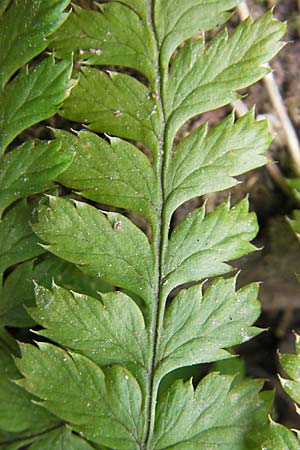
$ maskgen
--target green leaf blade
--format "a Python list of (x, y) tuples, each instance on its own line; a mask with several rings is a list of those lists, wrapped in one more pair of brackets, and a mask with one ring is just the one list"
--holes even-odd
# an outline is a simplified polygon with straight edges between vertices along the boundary
[(73, 154), (65, 149), (62, 150), (62, 146), (60, 140), (47, 141), (49, 142), (29, 141), (0, 158), (0, 188), (1, 192), (0, 205), (0, 216), (7, 207), (18, 198), (23, 198), (36, 193), (42, 192), (53, 187), (51, 180), (56, 178), (72, 163)]
[(61, 183), (78, 191), (82, 196), (100, 203), (132, 210), (145, 217), (153, 224), (156, 222), (156, 198), (155, 194), (156, 188), (153, 170), (146, 156), (134, 146), (125, 141), (115, 138), (110, 138), (110, 142), (101, 139), (93, 133), (85, 131), (79, 132), (77, 137), (69, 133), (56, 130), (55, 134), (61, 139), (64, 148), (75, 152), (75, 157), (72, 165), (58, 178)]
[(76, 88), (65, 103), (61, 111), (61, 115), (66, 118), (86, 124), (89, 129), (102, 133), (107, 133), (132, 140), (138, 141), (146, 145), (154, 154), (157, 152), (158, 138), (160, 131), (159, 111), (156, 99), (152, 97), (148, 89), (140, 82), (131, 76), (113, 72), (105, 73), (93, 68), (82, 68), (79, 82)]
[(265, 164), (265, 157), (261, 155), (269, 147), (271, 140), (265, 121), (255, 122), (252, 111), (234, 123), (234, 115), (232, 114), (215, 127), (208, 133), (205, 125), (191, 133), (177, 146), (169, 167), (166, 207), (170, 215), (182, 203), (194, 197), (226, 189), (237, 184), (236, 176), (247, 171)]
[(10, 210), (0, 222), (0, 274), (2, 274), (6, 269), (15, 264), (32, 258), (44, 253), (44, 249), (38, 245), (38, 240), (36, 236), (33, 232), (30, 226), (30, 221), (32, 217), (32, 208), (27, 206), (25, 202), (20, 202)]
[(225, 105), (238, 98), (236, 91), (256, 82), (266, 74), (267, 70), (263, 65), (278, 52), (283, 44), (279, 41), (285, 31), (285, 26), (272, 18), (272, 13), (267, 13), (252, 23), (249, 18), (238, 26), (229, 39), (226, 30), (220, 32), (205, 49), (203, 41), (190, 41), (177, 54), (172, 64), (166, 90), (166, 112), (168, 119), (168, 143), (172, 143), (176, 132), (180, 126), (190, 118), (196, 115)]
[[(6, 339), (6, 335), (1, 330), (0, 343), (0, 404), (1, 410), (0, 423), (0, 427), (8, 433), (7, 439), (12, 438), (21, 434), (26, 435), (34, 434), (44, 429), (50, 428), (56, 425), (59, 421), (57, 418), (38, 405), (32, 402), (33, 398), (31, 395), (12, 381), (20, 376), (20, 375), (13, 361), (13, 356), (12, 351)], [(1, 437), (0, 444), (1, 446)]]
[(265, 450), (271, 450), (275, 449), (286, 450), (299, 450), (300, 445), (300, 441), (297, 437), (292, 431), (280, 424), (275, 422), (270, 418), (269, 431), (270, 436), (264, 441), (262, 445)]
[(1, 133), (0, 142), (0, 154), (4, 152), (5, 148), (9, 145), (16, 136), (28, 127), (55, 114), (59, 108), (59, 104), (69, 95), (71, 86), (70, 78), (72, 69), (72, 63), (70, 60), (60, 62), (56, 64), (52, 56), (39, 63), (30, 73), (26, 67), (9, 83), (3, 92), (0, 107), (0, 129)]
[(158, 351), (159, 359), (156, 376), (161, 377), (172, 370), (194, 364), (206, 363), (233, 357), (226, 349), (250, 339), (259, 333), (259, 329), (251, 326), (257, 319), (260, 313), (260, 306), (257, 298), (258, 288), (256, 284), (249, 285), (235, 292), (235, 277), (227, 280), (219, 279), (212, 283), (203, 295), (201, 287), (196, 286), (180, 291), (166, 311), (161, 341), (161, 347)]
[(82, 439), (71, 432), (72, 431), (66, 427), (62, 426), (48, 433), (41, 437), (38, 441), (33, 443), (29, 448), (31, 450), (63, 450), (67, 449), (78, 450), (92, 450), (93, 448), (88, 442)]
[(196, 281), (213, 276), (221, 275), (231, 269), (224, 261), (230, 261), (256, 249), (249, 241), (257, 235), (257, 224), (255, 216), (248, 212), (248, 200), (243, 200), (231, 209), (228, 202), (221, 205), (208, 215), (204, 216), (204, 208), (193, 211), (173, 230), (169, 244), (166, 257), (166, 264), (164, 268), (164, 287), (168, 293), (175, 287), (187, 282)]
[(74, 52), (74, 58), (83, 64), (94, 65), (115, 65), (130, 67), (144, 74), (152, 84), (155, 77), (155, 45), (146, 21), (140, 19), (133, 9), (129, 8), (123, 4), (118, 2), (109, 2), (111, 3), (99, 5), (99, 11), (88, 11), (80, 8), (74, 4), (74, 12), (56, 34), (52, 45), (56, 54), (61, 58), (65, 58)]
[(8, 275), (0, 289), (0, 326), (30, 327), (34, 324), (33, 320), (25, 310), (23, 305), (30, 306), (34, 306), (33, 284), (32, 286), (33, 265), (32, 260), (19, 265)]
[(113, 290), (113, 287), (105, 283), (97, 277), (90, 276), (81, 271), (74, 265), (49, 254), (47, 255), (42, 255), (42, 260), (28, 261), (19, 265), (6, 277), (3, 285), (0, 289), (0, 326), (22, 327), (32, 327), (35, 323), (27, 312), (27, 308), (35, 305), (34, 285), (33, 280), (37, 283), (47, 288), (51, 288), (53, 281), (64, 287), (82, 294), (93, 296), (99, 298), (98, 292), (108, 292)]
[[(191, 382), (184, 383), (180, 380), (173, 384), (158, 402), (156, 425), (152, 447), (158, 450), (167, 448), (179, 450), (196, 450), (200, 448), (230, 450), (244, 450), (245, 434), (251, 432), (253, 413), (257, 408), (265, 407), (258, 394), (262, 383), (254, 381), (244, 382), (234, 387), (232, 385), (233, 377), (211, 373), (200, 382), (195, 392)], [(248, 398), (247, 406), (243, 402), (244, 398)]]
[(147, 9), (148, 7), (147, 0), (120, 0), (120, 3), (122, 3), (126, 5), (135, 11), (139, 16), (145, 20), (147, 19)]
[(23, 0), (21, 1), (14, 1), (5, 13), (0, 18), (0, 27), (1, 31), (0, 44), (0, 86), (2, 89), (14, 72), (27, 62), (46, 48), (48, 44), (46, 37), (55, 31), (63, 22), (68, 15), (62, 11), (69, 5), (69, 0), (38, 0), (34, 2), (31, 0)]
[[(69, 423), (72, 428), (94, 442), (122, 450), (138, 450), (142, 426), (142, 417), (141, 413), (142, 399), (138, 383), (130, 373), (118, 365), (105, 370), (105, 375), (102, 370), (88, 359), (75, 353), (68, 353), (61, 349), (49, 344), (40, 344), (40, 350), (29, 345), (22, 346), (22, 358), (16, 362), (22, 374), (29, 377), (19, 381), (27, 390), (41, 398), (44, 406)], [(68, 391), (64, 387), (68, 385)]]
[[(47, 329), (37, 333), (73, 351), (80, 353), (92, 360), (99, 366), (107, 366), (113, 364), (121, 364), (126, 367), (136, 376), (141, 375), (141, 384), (145, 376), (147, 357), (148, 340), (143, 317), (140, 310), (131, 298), (120, 292), (101, 294), (101, 300), (76, 293), (72, 293), (54, 285), (52, 292), (42, 287), (36, 287), (36, 296), (37, 308), (30, 308), (30, 313), (37, 323)], [(67, 324), (64, 320), (68, 317)]]
[(281, 384), (286, 392), (292, 397), (295, 402), (300, 403), (300, 336), (295, 333), (295, 346), (296, 354), (279, 354), (279, 359), (281, 364), (287, 375), (292, 379), (288, 379), (280, 377)]
[(226, 22), (231, 14), (227, 12), (238, 4), (240, 0), (231, 0), (227, 1), (221, 0), (210, 2), (206, 0), (189, 0), (183, 3), (179, 0), (159, 0), (155, 2), (155, 19), (156, 29), (158, 37), (158, 41), (161, 47), (161, 60), (168, 62), (173, 52), (179, 44), (196, 34), (210, 30), (219, 24)]
[(11, 0), (0, 0), (0, 14), (1, 16), (7, 7), (10, 1)]
[(52, 198), (50, 202), (50, 208), (42, 208), (39, 215), (40, 221), (33, 227), (39, 237), (48, 243), (46, 247), (50, 252), (77, 265), (83, 270), (90, 274), (97, 275), (110, 283), (130, 290), (142, 297), (148, 302), (152, 300), (153, 263), (150, 245), (145, 235), (126, 217), (116, 213), (102, 213), (98, 210), (86, 204), (78, 202), (73, 204), (65, 200)]

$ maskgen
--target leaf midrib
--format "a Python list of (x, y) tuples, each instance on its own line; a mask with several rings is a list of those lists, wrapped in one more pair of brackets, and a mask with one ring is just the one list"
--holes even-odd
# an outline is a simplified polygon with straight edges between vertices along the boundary
[(155, 377), (157, 347), (159, 347), (160, 335), (160, 330), (163, 324), (165, 304), (162, 270), (164, 255), (166, 246), (165, 244), (168, 239), (168, 223), (166, 223), (164, 216), (165, 195), (163, 183), (166, 171), (167, 159), (165, 156), (166, 146), (166, 122), (163, 104), (163, 95), (164, 71), (160, 63), (160, 49), (158, 36), (154, 24), (154, 8), (153, 1), (148, 1), (147, 21), (156, 47), (156, 65), (155, 69), (156, 77), (154, 81), (150, 84), (155, 86), (155, 91), (158, 95), (158, 106), (160, 111), (161, 125), (161, 135), (158, 139), (158, 147), (157, 156), (154, 160), (153, 166), (156, 179), (157, 192), (157, 215), (158, 223), (153, 229), (152, 249), (155, 259), (155, 286), (153, 298), (154, 302), (152, 311), (151, 324), (149, 331), (150, 344), (149, 363), (149, 367), (147, 380), (145, 404), (145, 423), (144, 434), (140, 449), (143, 450), (152, 450), (151, 444), (154, 427), (158, 386), (159, 382)]

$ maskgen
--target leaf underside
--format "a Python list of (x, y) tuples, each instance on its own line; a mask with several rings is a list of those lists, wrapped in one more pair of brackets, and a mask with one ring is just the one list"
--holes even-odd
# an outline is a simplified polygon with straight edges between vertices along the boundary
[[(78, 63), (77, 82), (59, 113), (65, 118), (82, 124), (88, 129), (78, 132), (54, 131), (53, 152), (62, 157), (60, 173), (51, 165), (38, 173), (33, 170), (46, 144), (32, 143), (32, 160), (27, 161), (23, 146), (15, 150), (25, 162), (10, 177), (10, 153), (5, 155), (3, 185), (7, 192), (2, 209), (16, 199), (48, 188), (48, 182), (54, 177), (77, 195), (77, 199), (51, 197), (38, 208), (38, 217), (28, 237), (20, 233), (13, 238), (41, 243), (33, 254), (8, 252), (3, 269), (48, 251), (56, 261), (65, 261), (74, 277), (82, 270), (87, 284), (85, 289), (56, 278), (50, 290), (44, 278), (36, 279), (36, 305), (32, 306), (32, 286), (28, 292), (28, 302), (19, 321), (32, 320), (43, 327), (35, 334), (51, 342), (21, 345), (22, 358), (15, 361), (22, 378), (16, 374), (15, 388), (35, 398), (36, 404), (63, 425), (45, 435), (44, 448), (90, 448), (90, 444), (118, 450), (148, 450), (251, 449), (251, 435), (255, 435), (259, 446), (267, 438), (263, 431), (270, 428), (267, 417), (271, 403), (260, 391), (262, 383), (255, 381), (234, 382), (234, 377), (211, 372), (195, 389), (191, 382), (176, 381), (167, 389), (158, 393), (161, 380), (169, 373), (181, 367), (231, 358), (229, 348), (255, 336), (260, 330), (252, 326), (260, 312), (255, 283), (236, 290), (236, 277), (220, 277), (231, 270), (231, 261), (256, 249), (250, 242), (257, 234), (257, 222), (245, 199), (231, 207), (229, 200), (208, 214), (203, 206), (191, 212), (173, 229), (170, 225), (174, 211), (187, 200), (234, 186), (239, 175), (264, 164), (263, 154), (270, 142), (265, 122), (256, 122), (252, 111), (238, 121), (232, 114), (215, 127), (201, 126), (178, 142), (177, 133), (188, 120), (201, 113), (226, 105), (239, 96), (238, 91), (263, 77), (267, 71), (263, 65), (280, 50), (284, 26), (267, 13), (254, 22), (248, 19), (230, 35), (223, 29), (206, 45), (203, 33), (227, 21), (238, 1), (178, 0), (173, 1), (121, 0), (99, 4), (92, 10), (76, 7), (51, 40), (50, 46), (62, 61), (56, 64), (50, 74), (63, 67), (71, 52)], [(32, 181), (17, 198), (12, 187), (23, 177), (32, 177)], [(23, 70), (15, 78), (26, 86), (37, 73)], [(44, 261), (34, 264), (28, 262), (18, 267), (30, 276)], [(9, 142), (21, 131), (12, 124), (5, 142)], [(4, 285), (7, 296), (13, 279), (11, 274)], [(15, 207), (4, 216), (4, 220), (16, 220), (12, 214)], [(97, 281), (108, 292), (96, 294)], [(67, 94), (58, 91), (58, 103)], [(9, 99), (12, 80), (4, 95)], [(14, 305), (20, 305), (20, 296), (16, 296)], [(70, 430), (81, 435), (80, 442)], [(215, 277), (207, 286), (204, 280)], [(11, 314), (6, 307), (3, 317)], [(44, 64), (54, 64), (50, 57)], [(145, 225), (138, 226), (141, 216)], [(21, 202), (19, 208), (29, 208)]]
[[(53, 182), (71, 163), (74, 155), (57, 139), (45, 142), (34, 138), (24, 142), (24, 137), (19, 134), (39, 121), (47, 119), (58, 111), (61, 103), (69, 94), (73, 84), (70, 80), (72, 69), (71, 57), (59, 62), (52, 56), (43, 58), (38, 55), (48, 47), (48, 38), (64, 22), (68, 15), (65, 10), (70, 0), (0, 0), (0, 210), (0, 417), (0, 448), (4, 450), (15, 450), (23, 448), (50, 450), (62, 450), (67, 448), (87, 450), (93, 447), (66, 427), (62, 420), (35, 403), (37, 399), (13, 382), (21, 376), (14, 363), (14, 358), (20, 355), (16, 342), (6, 330), (6, 326), (24, 328), (35, 324), (23, 305), (34, 305), (33, 277), (46, 284), (51, 283), (51, 276), (59, 279), (64, 286), (81, 288), (81, 284), (73, 280), (78, 277), (78, 269), (66, 262), (46, 255), (30, 225), (40, 193), (55, 190)], [(92, 286), (101, 290), (102, 283), (92, 277), (85, 277), (83, 292), (94, 293)], [(26, 330), (18, 330), (17, 333), (26, 334)], [(26, 135), (36, 135), (32, 130)]]

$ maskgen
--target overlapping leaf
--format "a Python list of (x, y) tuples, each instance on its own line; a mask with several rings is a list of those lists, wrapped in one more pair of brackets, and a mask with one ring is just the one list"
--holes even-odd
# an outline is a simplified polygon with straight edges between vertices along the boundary
[(258, 286), (252, 283), (235, 293), (235, 277), (227, 280), (219, 279), (212, 283), (203, 296), (201, 286), (195, 286), (179, 292), (166, 311), (160, 345), (156, 354), (158, 369), (156, 375), (160, 377), (175, 369), (189, 365), (209, 362), (232, 357), (225, 349), (249, 339), (262, 330), (251, 326), (259, 316), (260, 308), (257, 298)]
[(32, 306), (35, 304), (34, 285), (33, 280), (49, 288), (51, 287), (52, 280), (69, 289), (98, 297), (97, 292), (106, 292), (112, 290), (112, 286), (105, 283), (97, 277), (90, 276), (79, 270), (76, 266), (58, 258), (53, 255), (43, 255), (43, 260), (35, 262), (31, 260), (19, 265), (7, 276), (3, 285), (0, 289), (0, 325), (16, 327), (30, 327), (35, 323), (24, 308), (24, 306)]
[[(29, 450), (64, 450), (68, 449), (77, 450), (91, 450), (95, 448), (86, 441), (82, 439), (77, 435), (72, 433), (71, 430), (64, 426), (61, 427), (47, 433), (33, 443), (29, 448)], [(24, 445), (27, 442), (23, 442)]]
[(76, 290), (76, 292), (83, 293), (90, 295), (97, 296), (97, 292), (109, 292), (114, 290), (113, 286), (103, 282), (99, 277), (90, 276), (87, 274), (82, 272), (73, 264), (71, 264), (66, 261), (47, 253), (47, 256), (40, 261), (34, 267), (32, 278), (38, 283), (46, 287), (50, 288), (53, 281), (69, 289)]
[(43, 253), (44, 249), (38, 245), (38, 239), (32, 230), (30, 224), (32, 208), (27, 206), (25, 202), (20, 202), (11, 209), (7, 213), (0, 223), (0, 275), (9, 267), (20, 262), (30, 259)]
[[(99, 11), (91, 11), (82, 9), (74, 4), (74, 12), (66, 23), (60, 29), (56, 34), (54, 46), (55, 52), (59, 57), (66, 58), (73, 52), (75, 59), (86, 64), (112, 65), (116, 65), (134, 68), (144, 74), (152, 83), (155, 78), (155, 60), (154, 55), (155, 44), (147, 22), (139, 17), (132, 7), (133, 5), (129, 4), (129, 8), (123, 4), (118, 2), (110, 2), (110, 3), (99, 5)], [(136, 7), (143, 12), (147, 9), (139, 4), (142, 2), (136, 2)]]
[(265, 163), (265, 159), (261, 154), (267, 149), (270, 142), (270, 137), (264, 122), (255, 122), (252, 111), (234, 123), (234, 118), (233, 114), (216, 126), (208, 134), (206, 125), (201, 126), (184, 138), (177, 147), (170, 164), (166, 181), (166, 190), (167, 194), (166, 207), (170, 214), (182, 203), (193, 197), (229, 188), (239, 182), (233, 177), (259, 166)]
[(299, 450), (300, 446), (300, 441), (299, 437), (293, 432), (281, 424), (274, 422), (271, 418), (268, 429), (268, 435), (267, 439), (263, 441), (261, 447), (266, 450), (280, 449), (281, 450)]
[[(30, 309), (30, 313), (35, 321), (47, 329), (38, 333), (67, 348), (80, 353), (88, 357), (100, 366), (106, 366), (112, 364), (121, 363), (130, 369), (133, 374), (142, 374), (142, 383), (147, 366), (148, 339), (142, 314), (135, 302), (128, 296), (120, 292), (101, 294), (101, 300), (76, 293), (72, 293), (59, 287), (53, 286), (53, 292), (41, 287), (36, 289), (37, 308)], [(67, 316), (69, 321), (64, 321)]]
[[(3, 88), (6, 83), (16, 70), (26, 63), (45, 49), (48, 44), (46, 37), (55, 31), (63, 22), (67, 16), (63, 11), (68, 5), (70, 0), (19, 0), (11, 2), (9, 9), (0, 17), (0, 27), (1, 31), (0, 44), (0, 87)], [(9, 2), (4, 0), (0, 4), (0, 15), (4, 11)]]
[(57, 178), (58, 175), (70, 165), (73, 155), (64, 148), (62, 152), (62, 144), (58, 139), (46, 142), (29, 141), (0, 158), (0, 190), (1, 194), (0, 201), (0, 215), (3, 213), (4, 209), (17, 199), (26, 197), (32, 194), (45, 191), (53, 186), (51, 180)]
[(74, 433), (68, 428), (62, 424), (57, 424), (54, 429), (49, 431), (45, 430), (42, 430), (35, 435), (33, 434), (30, 438), (26, 435), (22, 436), (15, 436), (15, 439), (12, 435), (2, 436), (0, 434), (0, 450), (17, 450), (25, 448), (29, 450), (63, 450), (67, 449), (78, 450), (92, 450), (96, 448)]
[[(48, 58), (32, 67), (21, 67), (46, 48), (48, 44), (47, 37), (60, 26), (67, 16), (63, 11), (70, 0), (14, 0), (10, 2), (3, 0), (0, 3), (0, 90), (0, 214), (9, 206), (11, 207), (0, 222), (0, 267), (1, 277), (0, 332), (1, 336), (0, 355), (0, 399), (1, 407), (0, 428), (0, 448), (4, 450), (15, 450), (26, 447), (35, 450), (62, 450), (67, 448), (86, 450), (94, 448), (85, 441), (72, 433), (60, 420), (45, 409), (34, 403), (35, 398), (11, 380), (21, 377), (13, 362), (12, 355), (18, 353), (13, 340), (3, 327), (7, 325), (16, 326), (30, 326), (33, 322), (22, 307), (22, 303), (32, 303), (32, 283), (33, 265), (32, 261), (19, 265), (11, 272), (12, 266), (40, 255), (44, 250), (38, 245), (36, 236), (32, 231), (30, 224), (34, 203), (30, 202), (30, 207), (24, 201), (11, 206), (14, 201), (43, 191), (51, 187), (51, 182), (71, 163), (72, 155), (66, 151), (64, 153), (58, 140), (45, 143), (34, 141), (30, 141), (4, 155), (6, 148), (16, 136), (28, 127), (56, 113), (61, 103), (69, 93), (72, 84), (70, 80), (72, 65), (70, 58), (55, 65), (53, 57)], [(2, 285), (2, 274), (9, 268), (9, 274), (5, 273), (5, 281)], [(48, 278), (43, 274), (42, 279)]]
[(230, 16), (229, 10), (238, 4), (240, 0), (219, 0), (212, 2), (205, 0), (188, 0), (183, 3), (179, 0), (159, 0), (155, 2), (155, 27), (157, 34), (159, 46), (161, 47), (161, 62), (166, 66), (173, 52), (179, 44), (196, 34), (204, 32), (213, 28), (217, 25), (226, 22)]
[(290, 226), (295, 233), (299, 240), (300, 230), (300, 211), (297, 209), (292, 212), (292, 217), (289, 217), (287, 220)]
[(148, 5), (147, 0), (120, 0), (120, 3), (122, 3), (128, 6), (133, 10), (142, 18), (145, 20), (147, 19)]
[(295, 346), (296, 354), (279, 354), (279, 359), (282, 366), (287, 375), (291, 378), (288, 379), (281, 377), (280, 378), (281, 383), (286, 392), (292, 397), (295, 402), (300, 403), (300, 336), (296, 334), (295, 337)]
[(102, 371), (99, 367), (87, 358), (75, 353), (69, 353), (59, 348), (49, 344), (40, 344), (40, 350), (28, 344), (22, 348), (22, 359), (17, 362), (18, 368), (26, 378), (19, 381), (28, 391), (42, 399), (42, 403), (47, 409), (68, 422), (72, 428), (94, 442), (110, 447), (126, 450), (139, 450), (143, 426), (142, 397), (139, 385), (130, 372), (119, 366), (113, 366)]
[(78, 133), (78, 137), (66, 132), (56, 130), (56, 135), (61, 139), (64, 149), (75, 152), (75, 158), (71, 166), (58, 178), (61, 183), (78, 191), (86, 198), (102, 203), (128, 209), (146, 217), (152, 223), (156, 221), (156, 198), (155, 194), (156, 186), (153, 170), (147, 157), (134, 146), (123, 140), (115, 138), (110, 138), (110, 142), (101, 139), (93, 133), (82, 131)]
[(7, 86), (2, 93), (0, 108), (0, 154), (3, 153), (7, 145), (21, 132), (28, 127), (55, 114), (59, 110), (59, 105), (67, 96), (72, 85), (69, 80), (71, 75), (72, 65), (71, 61), (66, 60), (56, 64), (53, 57), (49, 57), (37, 65), (32, 71), (28, 71), (27, 67), (20, 72)]
[(59, 423), (58, 419), (43, 408), (33, 403), (33, 399), (31, 395), (10, 380), (19, 378), (20, 374), (16, 368), (12, 358), (12, 352), (16, 350), (11, 348), (10, 339), (8, 334), (1, 330), (0, 343), (0, 406), (1, 408), (0, 427), (7, 431), (0, 436), (0, 448), (6, 441), (7, 449), (10, 442), (13, 442), (15, 437), (23, 436), (29, 438), (31, 434), (33, 435), (44, 430), (51, 429)]
[(285, 29), (283, 24), (272, 19), (272, 15), (267, 13), (259, 18), (256, 22), (252, 23), (250, 19), (240, 24), (229, 38), (226, 30), (222, 31), (206, 47), (202, 40), (191, 40), (179, 50), (172, 64), (166, 88), (165, 109), (168, 120), (167, 127), (167, 134), (168, 146), (172, 143), (176, 130), (187, 120), (197, 114), (225, 105), (238, 97), (235, 91), (245, 87), (261, 78), (268, 72), (263, 65), (267, 60), (275, 55), (283, 44), (277, 41), (282, 37)]
[(45, 248), (60, 257), (77, 265), (83, 270), (91, 274), (97, 275), (110, 283), (130, 290), (148, 301), (152, 298), (153, 280), (154, 275), (153, 266), (153, 258), (150, 245), (146, 237), (130, 220), (118, 213), (103, 213), (91, 206), (80, 202), (72, 203), (62, 199), (54, 198), (50, 200), (50, 208), (46, 207), (42, 208), (39, 215), (39, 221), (34, 227), (35, 233), (48, 244)]
[(171, 236), (166, 255), (165, 264), (163, 268), (164, 290), (169, 293), (174, 287), (190, 281), (196, 281), (208, 277), (216, 276), (227, 272), (231, 268), (226, 262), (242, 256), (256, 249), (249, 241), (255, 237), (257, 232), (256, 216), (248, 212), (248, 200), (243, 200), (231, 209), (228, 202), (219, 206), (211, 213), (205, 216), (205, 208), (198, 209), (189, 214), (174, 230)]
[(32, 279), (33, 272), (32, 267), (33, 263), (30, 261), (19, 265), (6, 279), (3, 286), (0, 287), (0, 326), (17, 326), (24, 327), (33, 325), (33, 320), (27, 313), (22, 305), (33, 306), (34, 302)]
[(147, 146), (155, 154), (158, 150), (158, 142), (160, 130), (160, 115), (157, 100), (142, 83), (131, 76), (115, 72), (102, 72), (93, 68), (82, 68), (80, 79), (76, 89), (65, 103), (61, 112), (63, 117), (86, 124), (89, 129), (104, 133), (104, 132), (129, 139), (139, 141)]
[(8, 5), (10, 1), (11, 0), (0, 0), (0, 15), (3, 14), (4, 11)]
[[(279, 354), (279, 359), (285, 374), (291, 378), (279, 377), (283, 388), (291, 397), (295, 402), (300, 403), (300, 342), (299, 335), (295, 334), (295, 346), (296, 354)], [(270, 417), (269, 422), (267, 435), (262, 443), (262, 447), (267, 450), (279, 449), (282, 450), (298, 450), (300, 446), (300, 433), (296, 430), (293, 432), (281, 424), (274, 422)], [(296, 405), (297, 412), (299, 413), (299, 409)]]
[(246, 435), (255, 425), (255, 412), (259, 409), (265, 413), (265, 422), (267, 405), (264, 400), (260, 398), (258, 394), (262, 384), (256, 381), (242, 383), (232, 388), (233, 377), (213, 373), (202, 379), (195, 392), (191, 382), (178, 381), (171, 386), (158, 402), (155, 430), (152, 445), (152, 449), (196, 450), (201, 449), (244, 450)]

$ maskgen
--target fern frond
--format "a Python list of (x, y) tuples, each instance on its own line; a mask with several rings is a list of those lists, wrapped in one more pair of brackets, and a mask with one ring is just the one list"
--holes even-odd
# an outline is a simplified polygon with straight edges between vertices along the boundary
[[(206, 126), (200, 127), (178, 142), (177, 131), (191, 118), (198, 114), (227, 104), (240, 95), (236, 92), (266, 75), (264, 64), (280, 49), (284, 26), (268, 13), (254, 22), (246, 20), (229, 37), (226, 31), (219, 32), (207, 45), (202, 34), (228, 19), (237, 1), (209, 0), (169, 1), (123, 0), (101, 3), (93, 12), (76, 7), (50, 44), (58, 56), (65, 57), (72, 51), (81, 67), (78, 73), (79, 81), (59, 111), (63, 117), (83, 124), (90, 130), (77, 133), (56, 130), (56, 138), (66, 151), (75, 155), (71, 165), (59, 177), (60, 183), (81, 193), (81, 201), (53, 197), (39, 208), (38, 220), (33, 227), (45, 250), (75, 265), (88, 275), (118, 287), (121, 292), (88, 295), (69, 291), (55, 285), (49, 290), (40, 285), (36, 290), (36, 307), (27, 310), (44, 329), (37, 333), (53, 342), (22, 346), (22, 358), (16, 362), (23, 377), (17, 383), (39, 399), (39, 403), (87, 440), (98, 445), (121, 450), (200, 449), (244, 450), (254, 434), (262, 442), (270, 403), (260, 391), (262, 383), (254, 381), (233, 382), (233, 377), (214, 373), (205, 377), (195, 390), (190, 382), (176, 381), (167, 391), (159, 392), (162, 378), (171, 371), (183, 366), (210, 362), (231, 357), (228, 348), (253, 337), (260, 331), (252, 325), (259, 313), (256, 284), (235, 290), (236, 278), (218, 278), (202, 293), (203, 280), (208, 277), (217, 277), (231, 270), (230, 261), (256, 249), (250, 242), (257, 234), (257, 223), (245, 199), (231, 208), (229, 201), (207, 214), (204, 206), (191, 212), (171, 231), (170, 224), (174, 210), (188, 199), (235, 185), (237, 176), (264, 163), (263, 154), (269, 143), (265, 122), (255, 123), (252, 112), (235, 122), (233, 115), (208, 132)], [(132, 221), (132, 211), (148, 221), (148, 235)], [(126, 211), (103, 211), (84, 202), (84, 198)], [(189, 282), (198, 283), (184, 290), (181, 286)], [(120, 66), (131, 68), (125, 74), (118, 70)], [(109, 66), (109, 72), (92, 66)], [(92, 132), (107, 133), (101, 137)]]
[[(51, 274), (58, 276), (71, 287), (70, 276), (78, 277), (78, 268), (54, 258), (58, 273), (49, 264), (54, 257), (47, 257), (30, 226), (37, 200), (30, 197), (48, 190), (54, 190), (53, 182), (70, 164), (74, 155), (67, 149), (63, 149), (61, 143), (58, 139), (50, 141), (29, 140), (24, 142), (24, 137), (15, 141), (24, 130), (42, 120), (48, 119), (58, 111), (61, 103), (69, 94), (74, 83), (70, 80), (72, 68), (72, 62), (70, 57), (64, 61), (56, 62), (52, 56), (31, 61), (49, 46), (48, 38), (64, 22), (68, 14), (63, 10), (69, 5), (69, 0), (0, 0), (0, 208), (0, 388), (0, 448), (4, 450), (16, 450), (29, 445), (31, 449), (56, 450), (67, 448), (87, 450), (93, 447), (77, 436), (59, 419), (35, 403), (37, 399), (11, 381), (21, 376), (14, 363), (13, 358), (19, 355), (18, 345), (4, 327), (28, 327), (34, 325), (34, 321), (25, 310), (24, 305), (34, 305), (34, 296), (32, 279), (36, 277), (46, 285), (51, 279)], [(85, 291), (95, 280), (88, 276), (83, 283)], [(95, 285), (100, 287), (105, 285), (96, 281)], [(73, 283), (74, 287), (79, 287), (77, 283)], [(20, 141), (25, 143), (18, 146)]]

